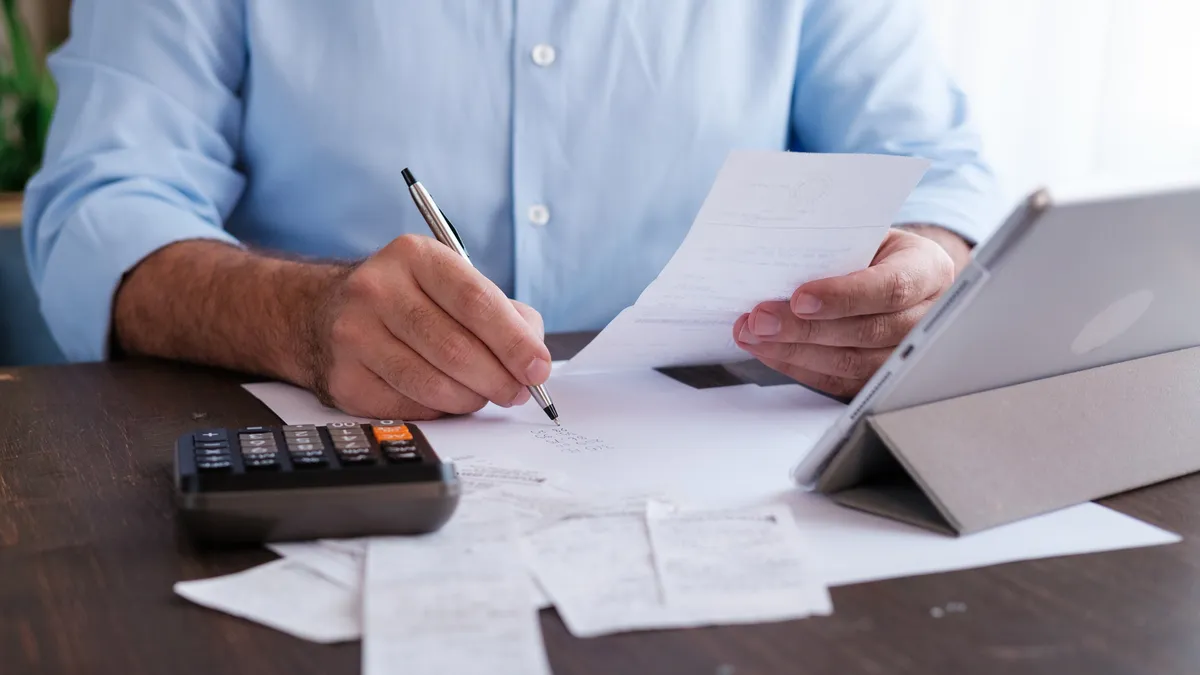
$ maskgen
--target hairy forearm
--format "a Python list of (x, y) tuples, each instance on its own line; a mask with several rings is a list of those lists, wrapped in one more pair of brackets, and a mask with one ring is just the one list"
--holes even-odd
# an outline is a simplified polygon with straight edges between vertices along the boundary
[(124, 353), (188, 361), (269, 376), (309, 387), (321, 357), (314, 331), (332, 287), (351, 269), (347, 266), (276, 259), (217, 242), (196, 240), (172, 244), (147, 257), (127, 275), (116, 296), (114, 308), (114, 345)]
[(956, 273), (961, 272), (970, 260), (972, 248), (970, 244), (959, 235), (940, 226), (923, 224), (903, 224), (900, 228), (923, 236), (936, 242), (949, 254), (955, 265)]

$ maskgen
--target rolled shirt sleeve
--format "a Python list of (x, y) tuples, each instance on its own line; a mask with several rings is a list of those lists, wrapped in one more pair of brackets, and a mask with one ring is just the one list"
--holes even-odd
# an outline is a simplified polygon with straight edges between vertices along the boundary
[(793, 102), (793, 132), (800, 150), (819, 152), (858, 152), (916, 156), (931, 160), (931, 167), (898, 214), (895, 223), (927, 223), (949, 228), (973, 243), (984, 240), (998, 224), (1005, 206), (993, 172), (982, 156), (981, 141), (970, 117), (966, 97), (951, 79), (941, 60), (919, 0), (822, 0), (807, 3), (804, 13)]
[(59, 88), (59, 99), (42, 169), (27, 186), (24, 219), (24, 249), (43, 313), (57, 342), (70, 360), (81, 361), (107, 358), (114, 295), (124, 275), (146, 256), (171, 243), (194, 238), (238, 242), (222, 228), (244, 187), (244, 177), (233, 168), (240, 136), (241, 102), (238, 96), (246, 63), (242, 0), (74, 0), (70, 40), (49, 60)]

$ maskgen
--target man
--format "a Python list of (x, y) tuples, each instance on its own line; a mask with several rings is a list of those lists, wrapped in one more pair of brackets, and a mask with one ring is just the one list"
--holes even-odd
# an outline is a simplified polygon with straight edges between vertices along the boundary
[[(993, 218), (994, 185), (965, 114), (963, 98), (941, 67), (914, 0), (783, 0), (775, 2), (556, 0), (425, 2), (414, 0), (75, 0), (71, 39), (50, 61), (62, 92), (43, 169), (27, 190), (26, 252), (51, 330), (72, 360), (140, 353), (235, 368), (298, 383), (350, 413), (379, 417), (423, 418), (527, 401), (526, 385), (544, 382), (551, 368), (542, 332), (600, 329), (646, 286), (676, 249), (728, 150), (738, 148), (912, 154), (934, 162), (867, 271), (804, 285), (788, 302), (764, 302), (731, 327), (746, 352), (803, 383), (840, 396), (853, 394), (949, 283)], [(407, 165), (429, 186), (463, 235), (478, 272), (430, 237), (399, 176)]]

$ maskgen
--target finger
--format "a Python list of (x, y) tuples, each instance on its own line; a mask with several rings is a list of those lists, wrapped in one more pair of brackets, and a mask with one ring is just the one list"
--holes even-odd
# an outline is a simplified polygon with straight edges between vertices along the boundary
[(769, 358), (759, 358), (760, 361), (769, 367), (790, 377), (801, 384), (821, 392), (840, 398), (851, 398), (859, 392), (865, 384), (865, 380), (854, 380), (810, 371), (795, 365)]
[(739, 343), (742, 348), (758, 358), (766, 358), (791, 364), (807, 371), (855, 380), (867, 380), (887, 360), (893, 350), (885, 348), (881, 349), (868, 349), (832, 347), (799, 343), (775, 343), (765, 342), (755, 345)]
[(834, 347), (889, 348), (897, 346), (934, 304), (931, 299), (914, 307), (895, 313), (827, 320), (817, 320), (800, 318), (791, 313), (784, 302), (774, 301), (761, 303), (748, 316), (745, 332), (735, 334), (738, 339), (749, 344), (772, 342), (817, 344)]
[(360, 363), (356, 362), (349, 366), (337, 369), (330, 374), (329, 391), (337, 408), (349, 414), (376, 419), (430, 420), (440, 417), (445, 413), (420, 404), (396, 390)]
[[(400, 371), (408, 352), (415, 352), (422, 361), (461, 384), (475, 394), (503, 406), (521, 402), (526, 388), (514, 378), (480, 339), (456, 321), (415, 285), (405, 288), (403, 278), (388, 278), (388, 283), (401, 286), (386, 286), (373, 301), (387, 334), (385, 342), (394, 345), (383, 354), (377, 353), (373, 362), (363, 361), (392, 385), (397, 383), (386, 375)], [(365, 350), (383, 350), (382, 345), (363, 344)]]
[(483, 407), (488, 399), (433, 365), (408, 345), (398, 341), (387, 341), (378, 343), (360, 356), (363, 365), (394, 389), (424, 406), (447, 413), (462, 414), (476, 411)]
[(527, 322), (504, 294), (489, 280), (445, 247), (436, 247), (420, 260), (414, 270), (416, 280), (428, 296), (454, 319), (483, 342), (514, 378), (527, 385), (542, 384), (549, 378), (551, 357), (547, 348), (535, 329)]
[(877, 263), (866, 269), (843, 276), (818, 280), (801, 285), (792, 296), (790, 304), (793, 313), (803, 318), (828, 319), (898, 312), (918, 304), (939, 294), (953, 280), (953, 262), (940, 246), (930, 240), (914, 237), (917, 241), (891, 252)]
[(544, 341), (545, 332), (544, 327), (544, 322), (539, 312), (538, 312), (530, 306), (517, 300), (510, 300), (511, 303), (518, 312), (535, 331), (540, 340)]

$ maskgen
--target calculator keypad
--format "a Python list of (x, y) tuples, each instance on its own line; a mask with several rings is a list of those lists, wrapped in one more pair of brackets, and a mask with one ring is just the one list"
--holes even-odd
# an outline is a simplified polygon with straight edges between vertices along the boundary
[(193, 436), (193, 441), (196, 465), (198, 471), (210, 473), (226, 472), (232, 470), (232, 464), (227, 433), (223, 430), (215, 429), (196, 432)]
[(377, 420), (372, 423), (372, 433), (388, 462), (392, 464), (417, 463), (421, 461), (421, 457), (419, 453), (411, 431), (404, 422), (395, 420)]
[(315, 468), (324, 466), (327, 462), (324, 452), (325, 445), (315, 427), (311, 428), (295, 428), (283, 431), (287, 448), (292, 464), (297, 468)]
[(348, 423), (332, 423), (326, 426), (306, 425), (289, 425), (281, 427), (251, 427), (227, 430), (223, 429), (203, 430), (192, 434), (192, 451), (197, 472), (205, 474), (228, 473), (288, 473), (299, 470), (307, 474), (312, 470), (365, 467), (384, 467), (401, 464), (420, 464), (427, 461), (411, 428), (401, 420), (377, 420), (367, 425)]

